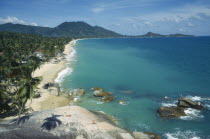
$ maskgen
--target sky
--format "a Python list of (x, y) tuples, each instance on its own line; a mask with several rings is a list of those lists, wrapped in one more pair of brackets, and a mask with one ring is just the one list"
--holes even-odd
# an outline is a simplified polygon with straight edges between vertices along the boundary
[(126, 35), (141, 35), (146, 33), (150, 31), (152, 32), (164, 34), (172, 34), (177, 33), (197, 35), (210, 35), (210, 0), (0, 0), (0, 25), (8, 22), (15, 23), (25, 24), (29, 25), (38, 26), (55, 27), (63, 22), (68, 21), (84, 21), (92, 25), (97, 25), (117, 32)]

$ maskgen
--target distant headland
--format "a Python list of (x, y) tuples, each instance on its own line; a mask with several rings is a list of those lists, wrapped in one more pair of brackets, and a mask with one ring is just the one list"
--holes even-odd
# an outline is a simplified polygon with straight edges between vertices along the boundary
[(47, 27), (35, 26), (19, 24), (8, 23), (0, 25), (0, 31), (3, 32), (15, 32), (31, 34), (36, 34), (49, 37), (62, 37), (81, 38), (111, 38), (130, 37), (193, 37), (193, 35), (176, 34), (164, 35), (156, 33), (149, 32), (143, 35), (138, 35), (134, 36), (128, 35), (123, 35), (110, 30), (104, 28), (99, 26), (92, 26), (82, 21), (78, 21), (76, 22), (64, 22), (57, 26), (53, 28)]

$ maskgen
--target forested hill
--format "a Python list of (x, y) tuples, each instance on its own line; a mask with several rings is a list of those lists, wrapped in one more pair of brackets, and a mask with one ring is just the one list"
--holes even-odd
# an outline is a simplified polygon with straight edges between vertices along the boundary
[(117, 33), (98, 26), (92, 26), (84, 22), (80, 21), (76, 22), (65, 22), (61, 24), (54, 28), (45, 27), (35, 26), (8, 23), (0, 25), (0, 31), (17, 32), (21, 33), (38, 34), (45, 36), (54, 37), (63, 37), (82, 38), (97, 38), (116, 37), (122, 37), (123, 35)]

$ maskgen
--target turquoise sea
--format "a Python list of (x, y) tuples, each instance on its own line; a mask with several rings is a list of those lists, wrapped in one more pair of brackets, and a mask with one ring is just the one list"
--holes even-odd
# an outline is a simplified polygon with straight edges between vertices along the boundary
[[(69, 91), (75, 88), (82, 88), (86, 89), (86, 93), (84, 97), (80, 97), (77, 104), (81, 106), (92, 110), (105, 112), (107, 114), (117, 118), (120, 126), (133, 131), (150, 131), (159, 134), (164, 138), (173, 139), (187, 139), (191, 138), (196, 139), (210, 139), (210, 37), (190, 37), (188, 38), (122, 38), (100, 39), (87, 39), (77, 41), (74, 53), (71, 57), (71, 62), (65, 76), (60, 82), (63, 89)], [(206, 110), (202, 111), (194, 110), (187, 110), (188, 116), (183, 117), (176, 119), (171, 119), (161, 118), (156, 112), (160, 106), (172, 106), (176, 104), (176, 100), (181, 96), (185, 96), (197, 101), (201, 101), (205, 103)], [(108, 103), (102, 103), (92, 94), (91, 87), (100, 87), (112, 93), (116, 96), (116, 100)], [(122, 105), (117, 102), (121, 100), (127, 101), (127, 105)], [(165, 101), (165, 97), (173, 98), (171, 101)]]

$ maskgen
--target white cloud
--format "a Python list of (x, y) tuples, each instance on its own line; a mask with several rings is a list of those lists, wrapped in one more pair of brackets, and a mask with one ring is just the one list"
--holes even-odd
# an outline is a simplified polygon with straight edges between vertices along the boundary
[(38, 26), (38, 24), (34, 22), (30, 24), (33, 26)]
[(91, 9), (91, 11), (95, 13), (100, 13), (98, 12), (104, 11), (104, 8), (100, 7), (96, 8)]
[(19, 19), (15, 17), (11, 17), (9, 16), (5, 18), (0, 18), (0, 23), (10, 23), (8, 22), (13, 23), (25, 24), (25, 22), (24, 21)]
[(189, 22), (187, 25), (190, 27), (191, 27), (195, 26), (193, 24)]
[(187, 6), (178, 9), (174, 9), (166, 12), (161, 12), (149, 14), (145, 14), (140, 16), (133, 17), (129, 17), (129, 20), (137, 21), (152, 22), (174, 22), (178, 23), (182, 21), (185, 21), (190, 19), (194, 19), (201, 20), (207, 17), (210, 17), (210, 8), (203, 6)]
[(18, 17), (9, 16), (8, 17), (2, 18), (0, 18), (0, 24), (9, 23), (21, 24), (28, 25), (37, 26), (37, 23), (33, 22), (34, 23), (28, 23), (22, 20), (17, 18)]
[(180, 33), (181, 32), (182, 32), (186, 31), (182, 28), (179, 28)]
[(136, 7), (141, 8), (139, 7), (145, 8), (145, 6), (148, 6), (157, 4), (157, 3), (165, 1), (166, 0), (118, 0), (120, 1), (112, 0), (107, 0), (104, 2), (95, 3), (94, 7), (91, 10), (92, 12), (99, 13), (99, 12), (112, 10), (128, 8), (134, 8)]

